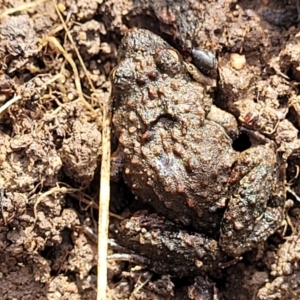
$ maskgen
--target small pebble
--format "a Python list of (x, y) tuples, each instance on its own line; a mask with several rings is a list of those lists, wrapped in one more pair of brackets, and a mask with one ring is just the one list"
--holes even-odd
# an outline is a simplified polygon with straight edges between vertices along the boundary
[(246, 60), (245, 55), (241, 55), (236, 53), (232, 53), (230, 56), (230, 62), (232, 67), (237, 70), (241, 70), (246, 64)]

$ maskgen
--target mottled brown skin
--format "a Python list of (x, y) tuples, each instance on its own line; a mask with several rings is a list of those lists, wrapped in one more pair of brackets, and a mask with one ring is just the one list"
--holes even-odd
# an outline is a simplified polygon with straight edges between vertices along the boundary
[(138, 260), (133, 259), (136, 263), (145, 265), (154, 271), (160, 274), (170, 274), (180, 276), (191, 276), (199, 274), (199, 270), (204, 271), (215, 269), (223, 263), (225, 263), (227, 258), (224, 252), (221, 251), (217, 241), (200, 233), (195, 233), (182, 229), (182, 226), (175, 224), (163, 217), (156, 214), (150, 214), (145, 211), (138, 211), (129, 219), (124, 219), (118, 228), (118, 243), (124, 245), (133, 250), (141, 256), (151, 258), (151, 261), (142, 259)]
[(169, 219), (211, 236), (219, 240), (219, 247), (230, 256), (236, 257), (253, 248), (276, 230), (282, 219), (283, 198), (282, 183), (278, 184), (277, 156), (272, 144), (258, 145), (240, 153), (232, 149), (232, 138), (237, 135), (237, 124), (235, 118), (228, 113), (212, 107), (212, 99), (205, 91), (203, 84), (196, 82), (186, 68), (181, 56), (169, 45), (159, 37), (147, 30), (133, 29), (127, 33), (123, 39), (118, 56), (119, 63), (112, 73), (114, 110), (113, 122), (115, 132), (119, 139), (124, 161), (123, 174), (126, 182), (137, 196), (152, 205), (156, 211)]

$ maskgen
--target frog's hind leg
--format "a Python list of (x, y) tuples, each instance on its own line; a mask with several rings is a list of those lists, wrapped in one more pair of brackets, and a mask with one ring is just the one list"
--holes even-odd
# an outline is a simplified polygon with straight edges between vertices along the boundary
[(242, 152), (235, 166), (232, 171), (230, 179), (230, 184), (232, 184), (232, 195), (222, 221), (220, 236), (220, 243), (222, 250), (232, 256), (236, 257), (256, 247), (257, 244), (265, 240), (278, 229), (283, 218), (284, 202), (283, 192), (278, 191), (277, 164), (277, 158), (272, 146), (267, 144), (254, 147)]

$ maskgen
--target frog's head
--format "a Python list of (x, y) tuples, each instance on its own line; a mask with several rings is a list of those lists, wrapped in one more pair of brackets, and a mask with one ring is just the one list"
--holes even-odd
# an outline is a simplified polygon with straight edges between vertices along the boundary
[[(111, 73), (111, 80), (113, 87), (113, 94), (116, 95), (122, 93), (123, 99), (127, 98), (125, 94), (136, 95), (140, 94), (141, 98), (139, 99), (145, 99), (146, 89), (153, 86), (155, 91), (155, 84), (167, 77), (171, 78), (181, 76), (185, 69), (182, 57), (179, 53), (158, 36), (147, 30), (141, 29), (133, 29), (125, 34), (118, 52), (118, 63)], [(149, 99), (153, 96), (149, 95)]]

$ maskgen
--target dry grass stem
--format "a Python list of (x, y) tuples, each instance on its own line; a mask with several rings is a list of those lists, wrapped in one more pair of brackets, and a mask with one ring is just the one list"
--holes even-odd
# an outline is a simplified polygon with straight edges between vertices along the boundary
[[(22, 97), (21, 95), (17, 95), (11, 99), (5, 103), (5, 104), (0, 107), (0, 115), (5, 111), (12, 105), (23, 98)], [(58, 74), (54, 76), (43, 85), (47, 86), (49, 85), (61, 77), (61, 74)]]
[(70, 188), (64, 187), (60, 187), (58, 184), (57, 186), (52, 188), (46, 192), (42, 193), (40, 197), (35, 201), (33, 209), (34, 211), (34, 223), (32, 229), (33, 230), (37, 221), (37, 208), (41, 201), (46, 198), (46, 197), (51, 195), (54, 194), (54, 195), (60, 193), (66, 194), (69, 193), (73, 193), (76, 191), (81, 191), (81, 189)]
[(110, 102), (103, 105), (102, 150), (102, 160), (101, 167), (100, 188), (99, 210), (98, 227), (98, 260), (97, 269), (98, 273), (97, 280), (97, 300), (106, 300), (107, 271), (107, 251), (108, 237), (109, 215), (110, 186), (110, 151), (111, 153), (110, 144), (110, 121), (111, 117)]
[(91, 88), (91, 90), (94, 92), (92, 93), (96, 93), (96, 91), (90, 77), (82, 58), (80, 54), (78, 49), (75, 44), (71, 34), (58, 8), (55, 0), (53, 0), (54, 5), (57, 13), (63, 26), (68, 38), (72, 45), (74, 49), (82, 67), (84, 71)]
[(0, 14), (0, 19), (1, 19), (6, 16), (14, 14), (14, 13), (30, 9), (48, 0), (38, 0), (40, 1), (28, 2), (30, 3), (25, 3), (16, 7), (10, 9), (6, 9), (5, 11)]
[(97, 114), (92, 106), (87, 102), (83, 96), (80, 80), (79, 73), (78, 71), (75, 63), (71, 56), (67, 53), (56, 38), (52, 36), (45, 36), (41, 42), (41, 47), (43, 47), (48, 44), (50, 44), (55, 47), (55, 49), (61, 53), (65, 58), (71, 66), (72, 69), (74, 74), (74, 80), (77, 92), (78, 92), (79, 98), (86, 107), (93, 113), (93, 117), (97, 118)]
[(16, 102), (20, 100), (22, 97), (19, 95), (18, 95), (14, 97), (8, 101), (3, 105), (0, 108), (0, 115), (7, 109)]

